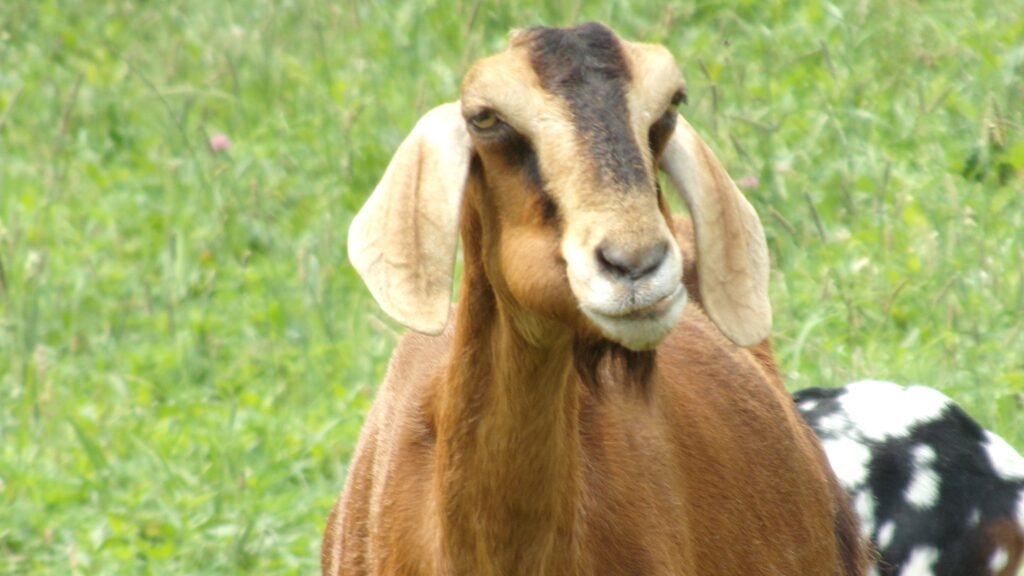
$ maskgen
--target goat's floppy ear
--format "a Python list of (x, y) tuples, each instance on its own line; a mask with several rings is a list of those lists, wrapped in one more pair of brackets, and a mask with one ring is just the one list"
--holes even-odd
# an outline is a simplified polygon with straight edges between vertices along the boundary
[(348, 254), (350, 260), (383, 310), (397, 321), (414, 330), (430, 334), (440, 333), (446, 326), (450, 309), (460, 210), (471, 154), (471, 144), (458, 102), (438, 106), (423, 116), (395, 153), (380, 182), (353, 221), (348, 234)]
[(661, 165), (688, 206), (696, 229), (697, 267), (702, 298), (706, 312), (723, 333), (736, 344), (746, 346), (758, 343), (770, 334), (772, 318), (768, 291), (769, 259), (763, 228), (754, 209), (739, 191), (714, 154), (703, 142), (682, 116), (678, 116), (675, 130), (662, 155)]

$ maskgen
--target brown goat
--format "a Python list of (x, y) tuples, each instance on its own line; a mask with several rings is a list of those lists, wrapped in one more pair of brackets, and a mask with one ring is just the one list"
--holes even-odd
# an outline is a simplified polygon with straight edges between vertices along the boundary
[[(771, 353), (767, 247), (757, 216), (709, 150), (674, 108), (686, 95), (675, 61), (662, 47), (620, 41), (607, 27), (591, 24), (571, 29), (530, 29), (513, 34), (508, 51), (478, 62), (463, 81), (461, 101), (431, 110), (405, 140), (349, 232), (349, 257), (386, 313), (417, 331), (401, 340), (363, 430), (344, 491), (327, 522), (321, 568), (326, 575), (796, 575), (851, 576), (865, 573), (866, 559), (853, 514), (818, 445), (785, 393)], [(673, 220), (656, 178), (661, 165), (689, 205), (694, 224)], [(454, 259), (461, 230), (465, 266), (454, 321), (448, 322)]]

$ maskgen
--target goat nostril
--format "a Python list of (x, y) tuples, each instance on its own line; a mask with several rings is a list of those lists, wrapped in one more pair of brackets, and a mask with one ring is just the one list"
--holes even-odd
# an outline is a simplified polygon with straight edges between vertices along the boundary
[(612, 245), (607, 241), (603, 241), (596, 249), (596, 258), (601, 267), (608, 273), (633, 280), (637, 280), (649, 275), (656, 271), (664, 260), (668, 252), (668, 243), (664, 241), (651, 245), (634, 248), (625, 248)]

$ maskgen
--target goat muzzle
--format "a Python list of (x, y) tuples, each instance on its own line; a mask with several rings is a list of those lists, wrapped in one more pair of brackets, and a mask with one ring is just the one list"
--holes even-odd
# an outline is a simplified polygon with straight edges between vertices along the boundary
[(607, 235), (591, 248), (566, 246), (564, 251), (570, 285), (582, 312), (608, 338), (628, 348), (636, 350), (650, 349), (660, 343), (678, 321), (686, 302), (686, 294), (682, 284), (682, 256), (678, 245), (668, 237), (666, 229), (666, 234), (656, 234), (640, 239)]

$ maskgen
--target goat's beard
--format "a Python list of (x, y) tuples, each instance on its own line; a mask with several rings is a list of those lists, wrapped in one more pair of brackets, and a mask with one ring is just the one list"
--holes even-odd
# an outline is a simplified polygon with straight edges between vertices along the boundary
[(610, 340), (577, 340), (574, 345), (573, 352), (574, 367), (582, 382), (593, 392), (600, 392), (605, 382), (619, 382), (632, 389), (646, 394), (656, 368), (656, 350), (632, 350)]

